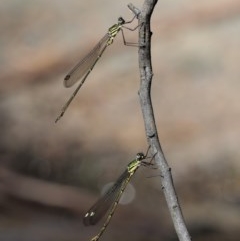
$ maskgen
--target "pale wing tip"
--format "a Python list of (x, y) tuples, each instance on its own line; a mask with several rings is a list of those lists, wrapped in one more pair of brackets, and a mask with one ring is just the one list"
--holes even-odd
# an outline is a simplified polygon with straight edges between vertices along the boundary
[(89, 226), (91, 224), (90, 219), (91, 218), (89, 213), (88, 213), (84, 216), (83, 220), (83, 224), (86, 226)]
[(66, 80), (70, 79), (70, 75), (69, 74), (65, 76), (64, 80)]
[(68, 87), (72, 86), (71, 82), (67, 81), (70, 79), (71, 75), (70, 76), (69, 74), (65, 76), (64, 81), (64, 86), (66, 87)]

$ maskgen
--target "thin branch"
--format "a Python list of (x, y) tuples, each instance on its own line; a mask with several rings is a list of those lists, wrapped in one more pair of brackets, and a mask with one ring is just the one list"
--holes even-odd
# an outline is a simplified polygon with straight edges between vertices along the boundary
[(174, 186), (172, 177), (171, 173), (171, 169), (168, 165), (161, 147), (158, 136), (157, 129), (154, 117), (154, 113), (151, 100), (151, 85), (153, 73), (152, 71), (151, 56), (151, 36), (150, 21), (152, 13), (157, 2), (157, 0), (145, 0), (141, 12), (138, 16), (140, 29), (139, 27), (139, 58), (140, 80), (140, 87), (139, 94), (141, 107), (145, 125), (146, 134), (148, 142), (151, 147), (152, 155), (156, 154), (155, 157), (156, 164), (158, 165), (161, 172), (161, 182), (168, 207), (170, 211), (176, 232), (180, 241), (190, 241), (191, 239), (187, 229), (185, 223), (177, 196)]

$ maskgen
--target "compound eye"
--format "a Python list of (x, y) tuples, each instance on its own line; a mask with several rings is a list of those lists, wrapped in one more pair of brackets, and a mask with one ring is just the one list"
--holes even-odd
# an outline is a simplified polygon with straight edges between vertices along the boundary
[(121, 17), (118, 18), (118, 23), (122, 25), (123, 24), (125, 23), (125, 20)]
[(141, 160), (145, 159), (145, 155), (142, 153), (137, 153), (136, 158), (137, 160)]

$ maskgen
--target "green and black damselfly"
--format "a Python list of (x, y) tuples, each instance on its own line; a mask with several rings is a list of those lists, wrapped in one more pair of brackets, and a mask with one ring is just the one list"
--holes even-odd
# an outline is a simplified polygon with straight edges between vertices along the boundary
[(91, 239), (91, 241), (97, 241), (101, 236), (107, 227), (113, 215), (121, 197), (127, 185), (131, 179), (132, 177), (140, 166), (149, 166), (154, 165), (150, 162), (152, 161), (148, 162), (143, 161), (147, 158), (147, 154), (145, 155), (142, 153), (138, 153), (135, 159), (129, 163), (126, 169), (123, 173), (117, 180), (113, 186), (106, 192), (104, 196), (93, 205), (86, 214), (83, 219), (83, 223), (87, 226), (90, 225), (94, 225), (104, 216), (108, 209), (110, 209), (108, 216), (101, 229), (98, 234)]
[(81, 87), (92, 70), (99, 59), (102, 55), (106, 48), (113, 43), (114, 38), (115, 38), (119, 31), (121, 31), (123, 37), (124, 45), (133, 46), (139, 46), (135, 43), (130, 43), (126, 42), (123, 32), (122, 28), (125, 28), (129, 30), (133, 31), (138, 28), (138, 26), (132, 29), (125, 26), (127, 24), (131, 23), (136, 18), (136, 14), (130, 21), (126, 21), (121, 17), (118, 18), (118, 23), (110, 27), (105, 35), (92, 50), (89, 54), (88, 54), (80, 61), (77, 64), (65, 77), (64, 80), (64, 86), (66, 87), (70, 87), (75, 84), (78, 80), (82, 78), (81, 82), (80, 83), (69, 99), (63, 107), (60, 114), (55, 121), (56, 122), (63, 116), (66, 110)]

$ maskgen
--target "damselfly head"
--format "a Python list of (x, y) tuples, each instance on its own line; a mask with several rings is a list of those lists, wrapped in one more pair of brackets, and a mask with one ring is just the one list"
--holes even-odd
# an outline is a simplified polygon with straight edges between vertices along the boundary
[(140, 161), (146, 158), (146, 156), (142, 153), (137, 153), (136, 157), (137, 158), (135, 159)]
[(121, 17), (119, 17), (118, 20), (118, 24), (123, 25), (125, 22), (125, 20)]

